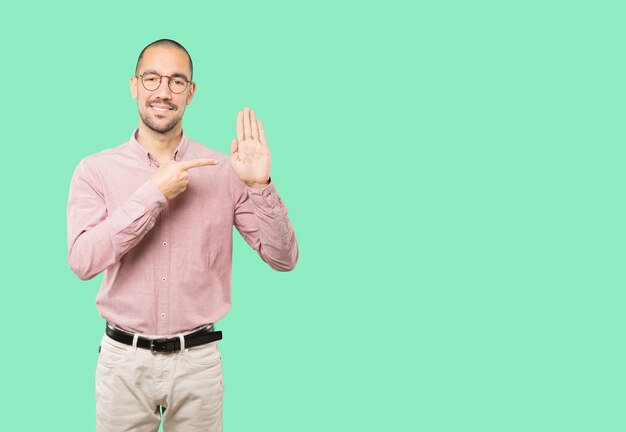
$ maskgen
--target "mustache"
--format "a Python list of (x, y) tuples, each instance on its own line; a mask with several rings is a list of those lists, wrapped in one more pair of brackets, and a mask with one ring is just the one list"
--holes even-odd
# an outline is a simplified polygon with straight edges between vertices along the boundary
[(147, 103), (146, 106), (149, 107), (152, 105), (157, 105), (155, 104), (166, 106), (171, 109), (177, 110), (175, 109), (179, 108), (175, 105), (168, 102), (163, 101), (159, 100), (155, 100)]

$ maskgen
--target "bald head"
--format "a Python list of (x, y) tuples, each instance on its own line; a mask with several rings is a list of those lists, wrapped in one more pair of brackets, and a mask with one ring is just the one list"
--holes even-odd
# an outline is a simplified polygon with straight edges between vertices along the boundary
[(144, 54), (149, 48), (154, 47), (161, 47), (166, 48), (179, 49), (183, 51), (186, 55), (189, 61), (189, 66), (191, 74), (190, 82), (193, 80), (193, 65), (191, 57), (187, 51), (182, 45), (175, 41), (170, 39), (161, 39), (151, 43), (144, 48), (141, 52), (139, 56), (137, 61), (135, 75), (138, 74), (141, 66), (141, 62), (144, 56)]

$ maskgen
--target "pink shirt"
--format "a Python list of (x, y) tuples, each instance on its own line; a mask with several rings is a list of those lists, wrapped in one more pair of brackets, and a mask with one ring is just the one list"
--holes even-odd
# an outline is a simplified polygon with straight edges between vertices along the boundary
[(269, 266), (279, 271), (289, 271), (295, 267), (298, 256), (297, 242), (285, 207), (272, 181), (265, 189), (250, 188), (237, 177), (230, 165), (229, 157), (189, 139), (184, 132), (173, 156), (177, 161), (201, 158), (219, 159), (219, 165), (191, 168), (189, 172), (189, 183), (185, 191), (169, 202), (151, 180), (159, 165), (136, 140), (137, 128), (127, 143), (84, 158), (78, 165), (71, 181), (67, 210), (69, 265), (79, 278), (87, 281), (104, 270), (104, 277), (95, 301), (101, 316), (111, 323), (128, 331), (154, 335), (170, 335), (190, 330), (205, 324), (217, 322), (225, 316), (231, 304), (232, 226), (236, 227), (245, 240)]

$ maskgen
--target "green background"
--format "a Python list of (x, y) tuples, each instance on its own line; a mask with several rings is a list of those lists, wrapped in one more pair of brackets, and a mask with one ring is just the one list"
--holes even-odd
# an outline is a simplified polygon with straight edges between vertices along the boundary
[(626, 419), (625, 173), (626, 7), (621, 1), (391, 1), (379, 2), (159, 2), (17, 2), (2, 7), (1, 152), (2, 209), (0, 213), (1, 263), (0, 295), (2, 431), (90, 431), (95, 423), (94, 380), (98, 344), (105, 326), (93, 303), (101, 278), (82, 283), (67, 267), (66, 208), (69, 180), (80, 158), (127, 141), (139, 120), (128, 85), (139, 52), (146, 44), (165, 36), (181, 42), (192, 54), (197, 92), (182, 122), (190, 138), (227, 153), (235, 131), (236, 111), (249, 105), (264, 122), (273, 158), (272, 176), (287, 206), (301, 248), (298, 266), (292, 273), (273, 272), (235, 232), (232, 309), (219, 324), (225, 381), (224, 420), (225, 431), (494, 431), (625, 431)]

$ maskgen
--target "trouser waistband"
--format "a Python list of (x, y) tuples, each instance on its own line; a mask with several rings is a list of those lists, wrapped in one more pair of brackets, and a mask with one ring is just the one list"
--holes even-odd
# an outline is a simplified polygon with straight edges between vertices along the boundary
[(105, 331), (107, 336), (121, 343), (133, 346), (136, 338), (136, 347), (150, 350), (152, 352), (177, 352), (183, 349), (201, 345), (222, 339), (222, 332), (214, 330), (213, 324), (209, 325), (189, 334), (170, 338), (148, 338), (124, 331), (120, 329), (112, 327), (107, 323)]

